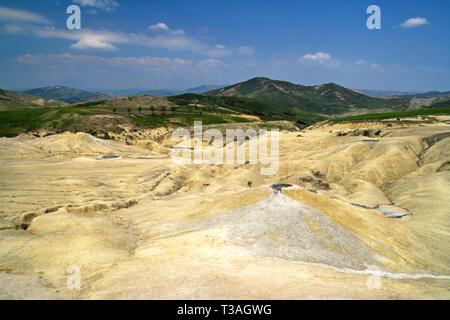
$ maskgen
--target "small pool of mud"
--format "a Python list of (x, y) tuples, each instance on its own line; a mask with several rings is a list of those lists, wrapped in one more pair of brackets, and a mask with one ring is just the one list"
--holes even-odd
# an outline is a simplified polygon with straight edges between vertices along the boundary
[(403, 217), (406, 216), (411, 215), (413, 214), (405, 209), (396, 207), (394, 204), (386, 205), (379, 205), (372, 207), (367, 206), (355, 203), (350, 203), (351, 205), (371, 210), (375, 210), (379, 212), (388, 218), (394, 218), (398, 219)]
[(96, 159), (99, 160), (104, 160), (108, 159), (112, 160), (115, 159), (119, 159), (123, 158), (121, 156), (111, 155), (102, 155), (104, 156), (100, 156)]
[(272, 184), (270, 187), (277, 192), (281, 192), (281, 190), (285, 188), (292, 187), (292, 185), (290, 184)]
[(349, 142), (348, 144), (363, 143), (375, 143), (379, 142), (379, 140), (369, 139), (361, 139), (363, 140), (358, 140)]

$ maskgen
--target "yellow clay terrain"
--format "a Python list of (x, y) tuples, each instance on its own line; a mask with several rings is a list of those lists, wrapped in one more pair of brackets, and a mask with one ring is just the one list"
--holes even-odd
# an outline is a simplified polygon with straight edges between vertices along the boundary
[[(121, 140), (102, 140), (84, 133), (66, 133), (44, 137), (22, 135), (15, 138), (0, 138), (0, 298), (7, 299), (381, 299), (450, 299), (450, 127), (448, 117), (436, 117), (433, 122), (423, 123), (412, 117), (408, 123), (388, 126), (382, 122), (322, 124), (297, 132), (281, 131), (279, 137), (279, 169), (274, 175), (261, 175), (261, 164), (223, 165), (175, 164), (170, 156), (174, 143), (168, 137), (156, 140), (136, 138), (128, 144)], [(69, 266), (79, 266), (81, 274), (80, 290), (71, 290), (66, 286)], [(224, 146), (215, 142), (202, 144), (218, 150)], [(280, 191), (272, 188), (271, 184), (291, 184)], [(373, 130), (369, 135), (361, 133), (367, 129)]]

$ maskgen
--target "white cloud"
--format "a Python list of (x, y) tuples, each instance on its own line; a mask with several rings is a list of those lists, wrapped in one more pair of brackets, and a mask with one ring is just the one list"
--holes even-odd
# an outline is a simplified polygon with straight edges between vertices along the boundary
[(113, 57), (107, 58), (99, 56), (85, 55), (75, 55), (68, 53), (63, 54), (52, 54), (46, 55), (42, 54), (36, 55), (28, 54), (22, 55), (16, 58), (16, 61), (36, 65), (46, 63), (51, 63), (54, 65), (59, 64), (76, 63), (76, 65), (82, 64), (100, 66), (100, 65), (115, 66), (142, 66), (165, 67), (172, 67), (187, 66), (192, 64), (192, 61), (179, 58), (157, 57), (148, 56), (140, 57)]
[(236, 48), (236, 52), (241, 55), (244, 55), (249, 56), (254, 54), (254, 49), (252, 47), (248, 46), (243, 46)]
[(85, 38), (80, 40), (76, 43), (70, 46), (73, 48), (83, 50), (91, 49), (110, 50), (117, 50), (117, 48), (111, 44), (97, 39), (95, 38)]
[(4, 26), (4, 28), (7, 33), (14, 34), (24, 33), (25, 31), (23, 27), (19, 25), (15, 24), (8, 24)]
[(105, 31), (93, 31), (89, 29), (73, 30), (68, 30), (51, 27), (44, 28), (36, 28), (32, 29), (32, 32), (39, 37), (44, 38), (57, 38), (78, 41), (70, 46), (73, 48), (83, 50), (93, 49), (108, 50), (115, 50), (117, 49), (112, 43), (120, 44), (129, 42), (128, 35), (121, 33), (116, 33)]
[[(17, 33), (25, 33), (30, 32), (41, 38), (56, 38), (75, 41), (69, 47), (80, 50), (118, 50), (117, 44), (126, 44), (150, 47), (162, 48), (167, 50), (188, 51), (201, 55), (217, 58), (227, 57), (231, 56), (235, 53), (241, 55), (250, 55), (254, 52), (253, 48), (246, 46), (235, 48), (228, 48), (221, 44), (211, 45), (197, 39), (187, 36), (185, 31), (180, 29), (173, 30), (166, 23), (160, 22), (149, 26), (149, 29), (157, 34), (150, 35), (143, 33), (127, 33), (120, 31), (113, 32), (106, 30), (93, 30), (84, 28), (80, 30), (68, 30), (48, 26), (42, 27), (15, 23), (2, 27), (5, 31), (12, 34)], [(0, 21), (28, 22), (51, 25), (49, 20), (43, 16), (31, 12), (0, 7)], [(111, 0), (74, 0), (75, 3), (85, 6), (106, 10), (118, 6), (118, 2)]]
[(425, 18), (419, 17), (415, 17), (417, 18), (411, 18), (407, 20), (401, 24), (399, 25), (403, 28), (412, 28), (430, 24), (430, 22)]
[(225, 63), (224, 63), (220, 60), (210, 58), (206, 60), (200, 61), (196, 64), (200, 67), (213, 68), (226, 66)]
[(185, 36), (186, 32), (180, 29), (173, 30), (166, 23), (160, 22), (149, 26), (148, 29), (155, 32), (159, 32), (160, 33), (147, 42), (155, 46), (161, 47), (180, 48), (186, 49), (193, 52), (211, 56), (214, 57), (224, 57), (231, 56), (235, 53), (242, 55), (251, 55), (254, 53), (254, 49), (248, 46), (244, 46), (235, 48), (228, 48), (222, 44), (217, 44), (213, 46), (203, 43), (195, 39)]
[(170, 29), (167, 25), (167, 24), (160, 22), (161, 23), (157, 23), (148, 27), (150, 28), (148, 29), (156, 31), (159, 30), (169, 31)]
[(382, 69), (380, 65), (366, 61), (367, 60), (360, 59), (354, 63), (354, 66), (361, 68), (359, 69), (372, 70), (376, 70), (381, 71)]
[(199, 49), (204, 52), (206, 55), (214, 57), (225, 57), (232, 56), (233, 52), (233, 50), (222, 45), (217, 45), (213, 47), (211, 47), (207, 46)]
[(331, 57), (329, 54), (321, 52), (318, 52), (314, 54), (307, 54), (305, 55), (300, 59), (305, 60), (309, 60), (313, 61), (322, 62), (320, 63), (327, 61), (331, 59)]
[(169, 28), (169, 27), (167, 24), (160, 22), (153, 25), (149, 26), (149, 29), (153, 31), (161, 31), (169, 33), (172, 35), (176, 36), (177, 35), (184, 35), (185, 33), (185, 31), (180, 29), (173, 30)]
[(0, 7), (0, 21), (7, 21), (24, 22), (42, 24), (50, 25), (51, 21), (42, 15), (27, 11), (23, 10), (15, 9), (4, 7)]
[(101, 49), (113, 49), (116, 47), (112, 44), (129, 44), (153, 47), (158, 47), (173, 50), (194, 50), (201, 45), (196, 42), (196, 41), (186, 37), (182, 37), (167, 35), (160, 35), (152, 37), (142, 34), (126, 33), (118, 31), (119, 32), (112, 32), (103, 30), (97, 31), (88, 29), (74, 30), (68, 30), (51, 27), (44, 28), (35, 28), (31, 30), (36, 36), (44, 38), (57, 38), (78, 41), (71, 47), (77, 49), (97, 49), (101, 46)]
[[(202, 55), (213, 57), (225, 57), (233, 55), (233, 49), (208, 45), (196, 39), (183, 35), (178, 35), (171, 32), (166, 32), (152, 36), (140, 33), (125, 33), (120, 31), (114, 32), (103, 30), (97, 31), (88, 29), (74, 30), (68, 30), (51, 27), (40, 28), (32, 28), (31, 31), (37, 36), (43, 38), (57, 38), (76, 41), (76, 43), (71, 45), (72, 48), (85, 50), (90, 49), (115, 50), (117, 44), (127, 44), (151, 47), (163, 48), (168, 50), (185, 51), (190, 51)], [(235, 50), (238, 52), (239, 48)]]
[(322, 52), (316, 52), (318, 53), (311, 54), (307, 54), (301, 57), (298, 61), (299, 62), (303, 64), (310, 65), (322, 65), (328, 67), (338, 67), (342, 65), (342, 64), (339, 60), (332, 58), (330, 54)]
[(174, 57), (173, 62), (180, 65), (188, 65), (192, 64), (192, 61), (191, 60), (187, 60), (179, 58), (175, 58)]
[(107, 11), (109, 12), (115, 10), (119, 5), (118, 1), (112, 0), (74, 0), (74, 3), (76, 3), (82, 6), (88, 6)]

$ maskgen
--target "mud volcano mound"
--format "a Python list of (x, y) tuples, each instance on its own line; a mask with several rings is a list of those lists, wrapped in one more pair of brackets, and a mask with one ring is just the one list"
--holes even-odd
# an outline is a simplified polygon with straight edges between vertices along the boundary
[(332, 222), (326, 214), (303, 203), (292, 199), (279, 192), (282, 188), (292, 186), (288, 185), (272, 185), (271, 187), (277, 191), (265, 199), (255, 204), (217, 215), (208, 223), (206, 227), (224, 226), (228, 231), (229, 241), (256, 256), (270, 257), (296, 261), (325, 264), (333, 267), (363, 270), (369, 266), (377, 264), (377, 256), (351, 232)]

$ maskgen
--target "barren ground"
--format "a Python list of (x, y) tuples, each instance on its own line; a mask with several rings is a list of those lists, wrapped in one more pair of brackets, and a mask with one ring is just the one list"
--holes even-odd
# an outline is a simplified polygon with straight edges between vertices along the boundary
[[(130, 146), (122, 141), (101, 140), (84, 133), (67, 133), (38, 138), (25, 135), (10, 139), (0, 138), (0, 298), (7, 299), (328, 299), (450, 299), (450, 195), (450, 118), (442, 116), (426, 122), (414, 117), (409, 122), (387, 126), (383, 122), (322, 124), (303, 131), (280, 133), (280, 167), (276, 175), (261, 176), (260, 165), (245, 164), (241, 166), (174, 164), (169, 155), (173, 144), (168, 138), (156, 141), (135, 139)], [(66, 285), (68, 266), (77, 265), (81, 272), (81, 290), (69, 290)], [(293, 185), (277, 193), (270, 186), (278, 182)], [(121, 156), (116, 159), (97, 159), (105, 155)], [(211, 148), (223, 147), (212, 142)], [(370, 128), (369, 136), (362, 133)]]

